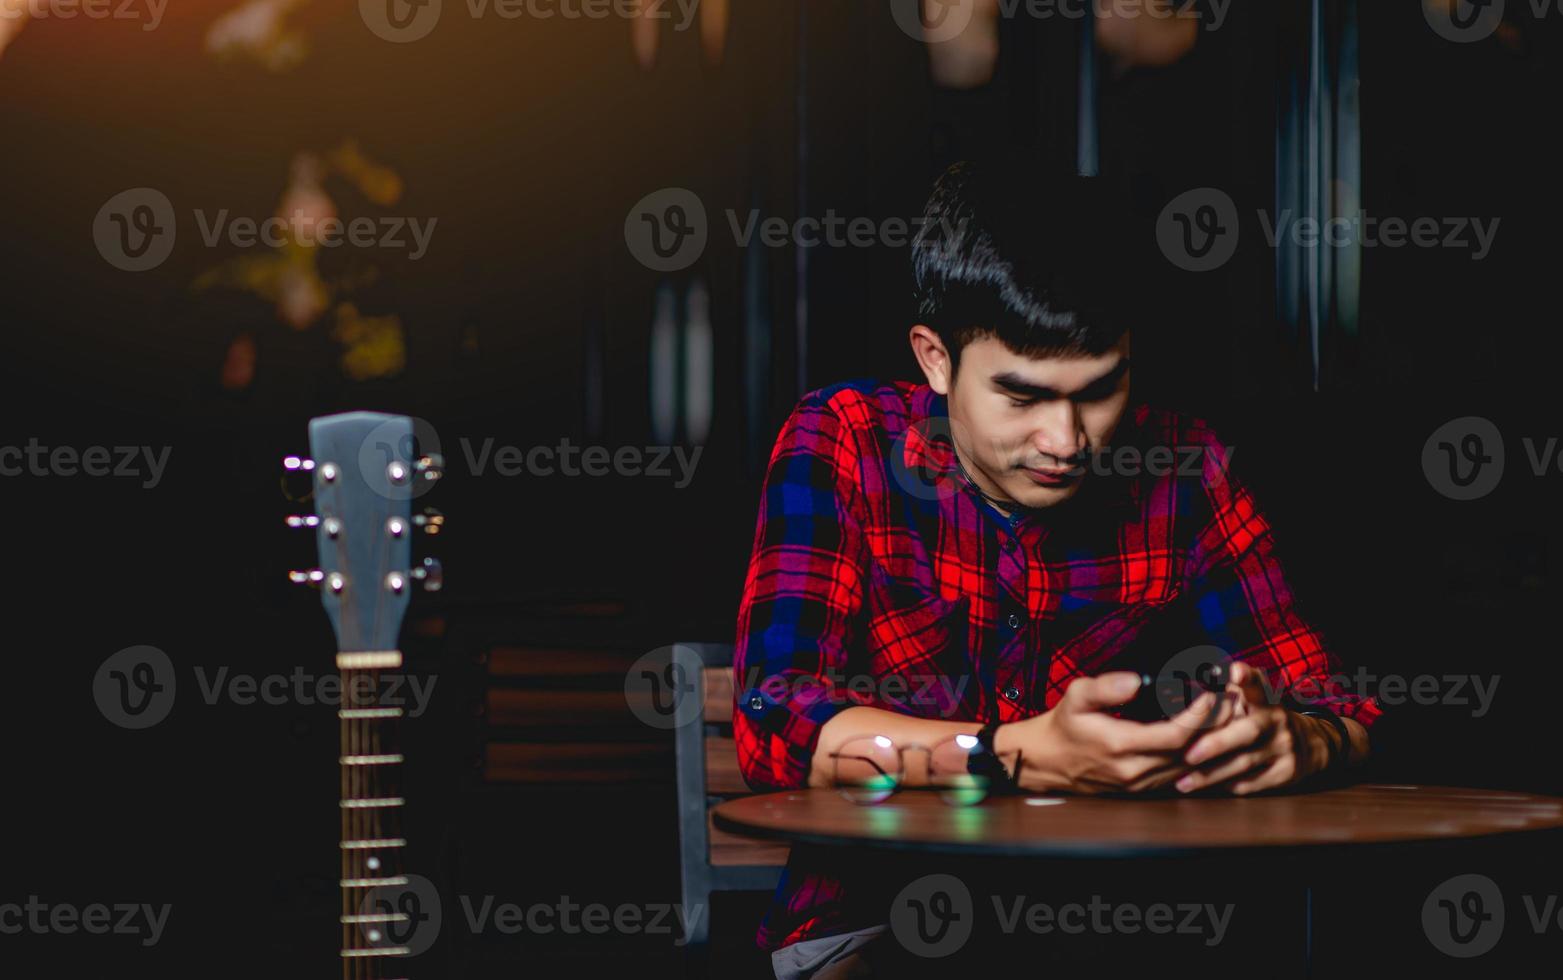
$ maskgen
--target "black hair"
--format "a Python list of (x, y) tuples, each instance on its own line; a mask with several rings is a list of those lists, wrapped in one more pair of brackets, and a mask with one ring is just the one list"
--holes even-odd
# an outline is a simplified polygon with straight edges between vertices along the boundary
[(940, 336), (956, 368), (962, 346), (984, 336), (994, 336), (1017, 354), (1034, 357), (1098, 356), (1115, 346), (1128, 327), (1120, 310), (1120, 293), (1133, 288), (1132, 277), (1123, 276), (1114, 284), (1114, 267), (1123, 265), (1111, 247), (1122, 242), (1122, 214), (1100, 178), (1043, 175), (1041, 170), (1010, 162), (982, 165), (961, 161), (938, 177), (913, 243), (912, 262), (917, 316)]

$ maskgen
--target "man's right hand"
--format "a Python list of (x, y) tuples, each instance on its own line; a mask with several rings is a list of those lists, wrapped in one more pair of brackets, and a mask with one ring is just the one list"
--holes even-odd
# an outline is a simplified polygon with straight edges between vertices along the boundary
[(1200, 731), (1221, 724), (1233, 709), (1230, 698), (1223, 698), (1219, 710), (1212, 716), (1219, 695), (1205, 691), (1175, 717), (1147, 724), (1113, 717), (1107, 711), (1127, 703), (1137, 692), (1140, 678), (1133, 672), (1115, 671), (1074, 680), (1052, 709), (1022, 721), (1001, 725), (995, 733), (994, 748), (1011, 767), (1017, 750), (1021, 755), (1020, 787), (1032, 791), (1060, 791), (1081, 793), (1144, 792), (1172, 783), (1193, 769), (1181, 760), (1183, 752)]

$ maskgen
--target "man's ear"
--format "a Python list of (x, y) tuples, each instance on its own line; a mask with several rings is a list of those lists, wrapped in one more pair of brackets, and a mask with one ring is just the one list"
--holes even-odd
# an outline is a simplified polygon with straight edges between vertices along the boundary
[(909, 330), (909, 340), (913, 353), (931, 389), (937, 394), (948, 395), (954, 372), (949, 353), (940, 337), (927, 325), (917, 324)]

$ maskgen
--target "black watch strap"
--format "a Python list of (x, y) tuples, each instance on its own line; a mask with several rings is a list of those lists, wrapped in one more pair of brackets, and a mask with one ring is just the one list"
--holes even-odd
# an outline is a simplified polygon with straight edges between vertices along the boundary
[(1346, 768), (1351, 744), (1350, 735), (1343, 719), (1335, 712), (1324, 709), (1306, 709), (1297, 713), (1305, 716), (1322, 718), (1332, 725), (1339, 737), (1339, 746), (1334, 751), (1325, 771), (1337, 772)]
[(968, 758), (968, 770), (974, 774), (986, 776), (990, 778), (995, 789), (1004, 790), (1013, 790), (1018, 788), (1019, 765), (1021, 760), (1017, 757), (1015, 774), (1010, 774), (996, 750), (994, 744), (995, 735), (1000, 723), (995, 721), (987, 724), (978, 731), (976, 738), (982, 751), (972, 753)]

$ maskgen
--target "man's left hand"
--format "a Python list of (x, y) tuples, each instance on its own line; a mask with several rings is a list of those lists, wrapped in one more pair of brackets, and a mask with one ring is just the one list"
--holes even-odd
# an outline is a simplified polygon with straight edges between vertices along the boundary
[(1302, 715), (1270, 702), (1256, 670), (1241, 661), (1231, 664), (1231, 677), (1224, 695), (1231, 701), (1218, 712), (1213, 727), (1197, 738), (1185, 753), (1185, 762), (1197, 768), (1177, 782), (1177, 788), (1185, 793), (1215, 787), (1225, 787), (1238, 796), (1288, 785), (1321, 771), (1329, 763), (1332, 740), (1326, 730), (1330, 725), (1321, 719)]

